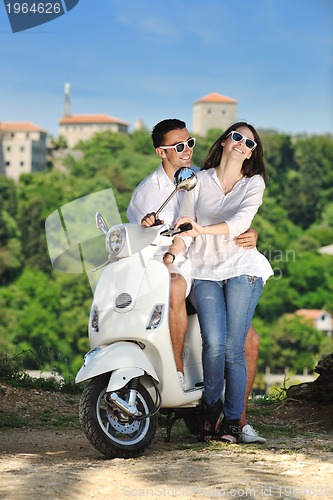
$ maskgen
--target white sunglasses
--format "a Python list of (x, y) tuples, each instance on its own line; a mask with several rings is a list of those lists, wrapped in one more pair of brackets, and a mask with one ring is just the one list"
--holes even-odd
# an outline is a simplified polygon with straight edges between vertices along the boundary
[(193, 149), (195, 145), (195, 138), (189, 138), (187, 141), (178, 143), (176, 145), (166, 146), (158, 146), (162, 149), (176, 149), (174, 150), (178, 153), (180, 153), (184, 151), (186, 144), (189, 149)]
[(244, 136), (240, 133), (236, 131), (232, 131), (228, 134), (227, 138), (228, 137), (231, 135), (231, 139), (235, 142), (240, 142), (244, 140), (245, 142), (245, 146), (249, 149), (254, 150), (257, 145), (257, 143), (253, 140)]

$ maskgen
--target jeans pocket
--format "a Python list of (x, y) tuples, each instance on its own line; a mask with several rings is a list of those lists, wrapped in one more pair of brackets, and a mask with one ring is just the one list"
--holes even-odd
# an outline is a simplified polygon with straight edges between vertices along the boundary
[(255, 283), (259, 280), (263, 278), (261, 278), (256, 276), (250, 276), (248, 275), (247, 277), (249, 285), (250, 284)]
[(261, 294), (263, 289), (263, 281), (261, 277), (254, 276), (250, 276), (248, 275), (247, 277), (249, 286), (252, 288), (254, 293), (258, 293), (258, 297), (260, 297)]

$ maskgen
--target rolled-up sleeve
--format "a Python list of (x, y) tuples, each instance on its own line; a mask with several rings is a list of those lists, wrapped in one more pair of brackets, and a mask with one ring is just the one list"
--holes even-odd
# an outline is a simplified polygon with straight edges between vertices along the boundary
[(235, 238), (250, 228), (253, 219), (259, 208), (262, 203), (265, 186), (265, 183), (262, 177), (258, 175), (252, 178), (250, 183), (237, 212), (237, 213), (225, 221), (229, 228), (229, 238)]

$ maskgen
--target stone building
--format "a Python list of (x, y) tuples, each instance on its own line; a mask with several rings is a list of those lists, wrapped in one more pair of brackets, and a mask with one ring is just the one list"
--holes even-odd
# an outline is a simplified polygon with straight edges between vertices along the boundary
[(224, 130), (232, 123), (237, 120), (237, 100), (217, 93), (212, 93), (197, 100), (193, 104), (193, 135), (205, 136), (210, 129), (217, 128)]
[(30, 122), (0, 122), (0, 175), (4, 175), (12, 178), (17, 182), (21, 174), (41, 171), (45, 169), (47, 165), (47, 161), (46, 130)]
[(129, 124), (116, 118), (103, 114), (101, 115), (66, 115), (61, 118), (59, 122), (58, 135), (64, 137), (66, 140), (68, 148), (73, 148), (80, 140), (85, 141), (90, 139), (95, 133), (102, 132), (106, 130), (109, 130), (113, 132), (119, 132), (128, 133)]

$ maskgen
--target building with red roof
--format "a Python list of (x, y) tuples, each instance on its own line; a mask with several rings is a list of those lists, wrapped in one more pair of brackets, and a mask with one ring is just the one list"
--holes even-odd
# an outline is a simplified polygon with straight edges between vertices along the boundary
[(196, 135), (205, 136), (210, 129), (217, 128), (224, 130), (229, 127), (229, 125), (237, 120), (237, 100), (215, 92), (207, 95), (197, 100), (193, 104), (193, 134)]
[(296, 315), (300, 317), (305, 321), (314, 326), (317, 330), (322, 331), (331, 336), (333, 329), (333, 322), (331, 314), (324, 310), (320, 309), (300, 309), (296, 311)]
[(86, 114), (78, 115), (66, 115), (59, 120), (58, 135), (63, 137), (66, 139), (67, 145), (70, 148), (74, 147), (78, 142), (88, 140), (96, 133), (102, 132), (106, 130), (109, 130), (113, 132), (119, 132), (128, 133), (129, 124), (126, 122), (105, 114), (90, 115)]
[(42, 128), (30, 122), (0, 122), (0, 174), (10, 177), (17, 181), (21, 174), (41, 171), (45, 169), (47, 165), (47, 151), (46, 140), (47, 132)]

